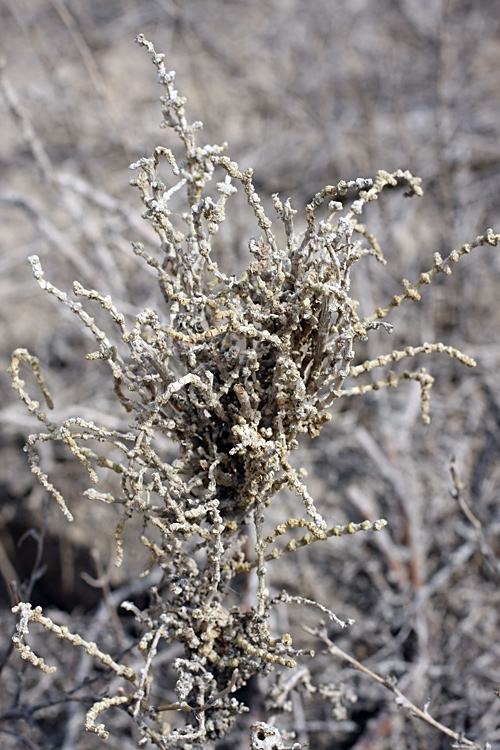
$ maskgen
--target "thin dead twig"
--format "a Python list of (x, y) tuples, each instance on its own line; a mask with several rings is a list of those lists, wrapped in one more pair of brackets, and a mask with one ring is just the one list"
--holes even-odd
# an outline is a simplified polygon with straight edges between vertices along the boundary
[[(319, 626), (313, 629), (303, 625), (303, 629), (309, 634), (319, 638), (327, 647), (328, 653), (347, 662), (356, 669), (366, 675), (386, 688), (395, 695), (395, 701), (397, 706), (405, 709), (434, 728), (450, 737), (457, 743), (456, 748), (473, 748), (477, 750), (483, 750), (476, 742), (465, 738), (463, 734), (455, 732), (435, 719), (429, 714), (426, 706), (421, 710), (396, 687), (396, 677), (383, 678), (361, 663), (330, 640), (327, 635), (324, 622), (320, 622)], [(491, 750), (491, 746), (487, 744), (484, 749)]]

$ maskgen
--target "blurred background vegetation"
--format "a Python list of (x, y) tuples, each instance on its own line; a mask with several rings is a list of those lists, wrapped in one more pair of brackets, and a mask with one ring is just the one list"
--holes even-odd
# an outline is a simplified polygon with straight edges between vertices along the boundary
[[(81, 495), (86, 478), (62, 450), (47, 449), (43, 465), (65, 496), (77, 520), (70, 527), (54, 506), (47, 507), (21, 452), (28, 433), (37, 429), (16, 399), (6, 372), (12, 349), (24, 345), (41, 360), (59, 413), (84, 416), (114, 427), (122, 423), (104, 365), (83, 358), (94, 348), (75, 318), (38, 289), (26, 259), (39, 254), (49, 279), (68, 291), (74, 279), (111, 296), (125, 314), (159, 303), (155, 278), (130, 251), (129, 241), (156, 242), (141, 216), (139, 196), (128, 185), (128, 165), (160, 144), (172, 146), (172, 134), (158, 131), (160, 91), (148, 56), (132, 42), (140, 31), (166, 54), (166, 68), (177, 70), (177, 88), (188, 97), (188, 117), (203, 121), (202, 142), (228, 141), (230, 157), (255, 170), (255, 183), (267, 208), (274, 191), (300, 210), (323, 185), (403, 167), (422, 177), (425, 197), (408, 201), (395, 189), (370, 206), (366, 215), (389, 263), (384, 269), (369, 260), (355, 270), (355, 292), (366, 314), (399, 291), (401, 277), (412, 279), (431, 266), (433, 251), (445, 253), (491, 228), (500, 230), (500, 4), (495, 0), (335, 0), (190, 0), (36, 0), (0, 0), (0, 30), (5, 95), (0, 96), (0, 324), (0, 544), (0, 654), (6, 654), (13, 625), (7, 582), (28, 580), (35, 564), (38, 534), (45, 527), (42, 561), (46, 572), (33, 586), (32, 601), (57, 612), (74, 631), (84, 622), (103, 640), (113, 641), (111, 625), (102, 614), (102, 589), (88, 585), (100, 559), (114, 590), (124, 586), (141, 570), (143, 559), (129, 559), (115, 572), (108, 530), (115, 521), (114, 508), (92, 506)], [(500, 256), (489, 246), (462, 260), (450, 278), (436, 279), (418, 305), (410, 303), (390, 316), (394, 334), (375, 334), (359, 357), (438, 339), (474, 355), (479, 366), (472, 372), (441, 355), (418, 361), (435, 376), (429, 428), (420, 424), (418, 385), (342, 403), (317, 441), (301, 446), (297, 460), (309, 470), (309, 489), (331, 524), (386, 516), (390, 527), (373, 538), (341, 539), (299, 551), (292, 565), (277, 566), (275, 585), (317, 600), (358, 622), (337, 642), (381, 674), (396, 674), (409, 697), (449, 726), (481, 742), (500, 742), (499, 664), (500, 444), (499, 416)], [(315, 748), (449, 748), (449, 740), (400, 713), (379, 688), (320, 655), (311, 668), (316, 682), (345, 681), (359, 695), (340, 722), (328, 700), (295, 699), (293, 719), (282, 720)], [(95, 748), (100, 740), (84, 734), (81, 717), (89, 703), (46, 702), (64, 695), (89, 673), (84, 659), (67, 646), (67, 671), (49, 679), (29, 667), (20, 668), (16, 654), (3, 659), (0, 717), (2, 747)], [(238, 272), (246, 264), (248, 239), (257, 231), (243, 200), (229, 208), (220, 262)], [(456, 455), (466, 501), (482, 526), (483, 541), (450, 492), (449, 460)], [(137, 747), (125, 716), (111, 719), (110, 748)], [(312, 646), (296, 621), (278, 627), (293, 630), (297, 643)], [(244, 726), (227, 747), (247, 747)]]

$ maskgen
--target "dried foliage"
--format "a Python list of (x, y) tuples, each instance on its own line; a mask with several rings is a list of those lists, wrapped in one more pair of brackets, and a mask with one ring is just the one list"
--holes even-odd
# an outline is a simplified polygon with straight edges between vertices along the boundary
[[(351, 625), (320, 602), (285, 592), (272, 596), (269, 570), (276, 559), (332, 537), (379, 531), (387, 524), (383, 518), (330, 526), (304, 483), (306, 471), (294, 467), (291, 457), (302, 434), (317, 438), (337, 400), (416, 380), (420, 385), (422, 418), (427, 424), (432, 377), (424, 368), (385, 372), (380, 379), (354, 386), (344, 381), (424, 353), (441, 352), (472, 368), (475, 360), (453, 347), (438, 343), (407, 345), (353, 365), (354, 354), (375, 329), (393, 330), (386, 318), (404, 302), (420, 300), (420, 289), (438, 274), (448, 275), (460, 257), (481, 245), (497, 245), (500, 237), (491, 230), (443, 258), (436, 252), (431, 267), (413, 282), (402, 280), (402, 292), (364, 318), (357, 314), (358, 301), (351, 296), (351, 271), (368, 256), (385, 265), (380, 245), (359, 217), (386, 189), (405, 184), (408, 197), (422, 195), (420, 180), (407, 171), (378, 172), (373, 180), (363, 178), (326, 186), (307, 204), (302, 229), (295, 228), (297, 211), (275, 193), (273, 219), (266, 214), (249, 169), (243, 171), (224, 154), (226, 146), (198, 146), (201, 123), (186, 120), (185, 101), (174, 88), (174, 77), (150, 42), (140, 35), (136, 41), (150, 53), (162, 88), (163, 126), (174, 131), (181, 144), (180, 152), (162, 146), (130, 166), (146, 210), (143, 215), (159, 236), (161, 252), (156, 255), (134, 242), (134, 253), (156, 271), (164, 302), (162, 309), (144, 309), (132, 319), (118, 310), (109, 294), (74, 283), (74, 299), (45, 279), (39, 257), (29, 258), (39, 286), (68, 308), (91, 333), (98, 347), (87, 359), (104, 361), (111, 370), (116, 398), (131, 420), (125, 429), (112, 429), (77, 416), (55, 423), (26, 389), (20, 373), (21, 364), (32, 369), (49, 409), (54, 406), (36, 358), (25, 349), (15, 350), (10, 371), (17, 394), (42, 424), (41, 432), (29, 436), (26, 450), (32, 471), (70, 521), (71, 507), (40, 466), (39, 447), (45, 443), (63, 443), (86, 470), (91, 486), (84, 493), (88, 499), (115, 505), (121, 513), (114, 533), (118, 565), (135, 551), (125, 534), (130, 519), (140, 519), (140, 541), (150, 556), (143, 576), (161, 570), (146, 607), (125, 600), (120, 605), (134, 615), (141, 636), (134, 649), (116, 657), (25, 602), (17, 602), (18, 627), (13, 642), (20, 655), (46, 673), (52, 669), (25, 641), (33, 622), (84, 650), (120, 680), (113, 693), (96, 696), (86, 716), (86, 729), (104, 739), (109, 736), (101, 717), (106, 711), (121, 706), (137, 726), (142, 742), (162, 748), (205, 749), (230, 732), (236, 717), (248, 710), (241, 692), (256, 675), (267, 676), (268, 722), (283, 709), (284, 698), (295, 689), (312, 693), (316, 690), (297, 662), (313, 652), (294, 646), (289, 633), (273, 634), (275, 606), (292, 603), (316, 608), (339, 629)], [(236, 192), (243, 192), (254, 218), (257, 236), (247, 241), (251, 261), (241, 275), (229, 273), (215, 260), (216, 243), (223, 242), (226, 217)], [(173, 660), (176, 701), (165, 705), (159, 701), (157, 659), (164, 644), (182, 646)], [(263, 722), (251, 725), (252, 748), (285, 748), (278, 730)], [(343, 716), (342, 705), (351, 699), (345, 688), (324, 685), (322, 689)], [(98, 303), (109, 320), (108, 334), (87, 311), (86, 302)], [(284, 490), (297, 496), (295, 515), (279, 514)], [(432, 720), (464, 747), (479, 746)], [(339, 656), (321, 624), (312, 632)], [(234, 604), (234, 587), (251, 588), (241, 602)], [(184, 719), (173, 727), (162, 720), (171, 711)], [(394, 687), (401, 706), (415, 709)], [(173, 442), (178, 450), (174, 460), (165, 458)], [(287, 672), (299, 674), (294, 685), (287, 685)], [(116, 488), (108, 473), (120, 480)]]

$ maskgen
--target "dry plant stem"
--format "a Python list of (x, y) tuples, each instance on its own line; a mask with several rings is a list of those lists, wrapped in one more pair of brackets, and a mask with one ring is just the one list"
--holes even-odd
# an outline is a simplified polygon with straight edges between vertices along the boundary
[(496, 578), (500, 580), (500, 561), (488, 542), (484, 534), (482, 523), (473, 512), (466, 500), (464, 496), (463, 485), (458, 472), (456, 464), (456, 458), (454, 455), (450, 462), (450, 471), (454, 487), (451, 494), (457, 501), (462, 511), (475, 530), (481, 552)]
[(8, 105), (15, 119), (19, 124), (25, 140), (29, 146), (40, 170), (47, 184), (53, 184), (53, 170), (51, 162), (46, 150), (37, 136), (33, 126), (10, 81), (5, 72), (5, 62), (0, 60), (0, 87), (4, 95)]
[(109, 95), (105, 84), (91, 50), (79, 28), (78, 23), (65, 4), (60, 0), (49, 0), (63, 22), (72, 38), (74, 45), (81, 57), (87, 71), (88, 77), (100, 100), (107, 115), (108, 120), (119, 140), (126, 155), (129, 149), (123, 137), (123, 129), (120, 122), (120, 113), (116, 109), (114, 103)]
[[(0, 86), (14, 119), (19, 123), (21, 134), (37, 165), (46, 188), (50, 191), (54, 202), (64, 207), (74, 225), (78, 226), (88, 246), (94, 249), (99, 258), (108, 253), (106, 248), (96, 235), (92, 223), (88, 221), (86, 207), (81, 200), (75, 200), (75, 196), (83, 196), (93, 203), (100, 205), (108, 211), (118, 214), (127, 225), (126, 212), (120, 204), (94, 187), (90, 189), (80, 178), (59, 173), (38, 135), (24, 104), (20, 99), (5, 72), (4, 67), (0, 63)], [(19, 207), (33, 220), (37, 227), (51, 245), (57, 248), (62, 257), (68, 259), (77, 272), (81, 279), (98, 285), (102, 277), (91, 260), (60, 231), (47, 214), (40, 214), (35, 205), (22, 195), (9, 191), (0, 194), (0, 200)], [(117, 128), (118, 138), (121, 140), (122, 128)], [(135, 229), (138, 233), (143, 234), (143, 230)], [(127, 147), (122, 143), (125, 151)], [(116, 273), (112, 278), (117, 278)]]
[(68, 640), (74, 645), (84, 648), (88, 654), (97, 658), (106, 666), (112, 669), (117, 675), (122, 676), (133, 684), (137, 685), (137, 677), (134, 669), (116, 663), (109, 655), (102, 652), (95, 643), (85, 641), (78, 635), (70, 633), (67, 627), (57, 625), (50, 618), (43, 616), (41, 607), (32, 608), (31, 604), (22, 602), (11, 609), (15, 613), (20, 615), (16, 634), (13, 638), (14, 645), (22, 657), (40, 668), (44, 672), (50, 673), (55, 671), (55, 667), (48, 667), (42, 659), (36, 656), (28, 645), (24, 643), (24, 638), (29, 632), (28, 626), (29, 622), (36, 622), (54, 633), (60, 638)]
[(328, 653), (335, 657), (341, 658), (356, 669), (369, 677), (386, 688), (394, 694), (396, 705), (400, 708), (407, 710), (416, 717), (421, 719), (431, 726), (455, 740), (460, 748), (464, 748), (469, 747), (478, 750), (484, 750), (481, 746), (448, 728), (432, 717), (425, 708), (423, 710), (419, 708), (408, 699), (396, 686), (396, 678), (383, 678), (362, 664), (352, 656), (331, 641), (328, 636), (323, 622), (318, 628), (313, 629), (303, 625), (303, 629), (309, 634), (319, 638), (327, 647)]
[(125, 648), (125, 634), (121, 623), (116, 611), (116, 607), (111, 597), (110, 580), (110, 575), (104, 569), (99, 551), (95, 548), (91, 550), (91, 554), (96, 570), (97, 578), (93, 578), (84, 571), (81, 574), (82, 579), (89, 585), (94, 588), (99, 588), (103, 591), (103, 596), (114, 630), (118, 644), (122, 650)]
[[(265, 561), (275, 560), (290, 552), (294, 552), (301, 547), (310, 545), (318, 541), (323, 541), (327, 538), (345, 536), (351, 536), (361, 531), (381, 531), (387, 524), (386, 519), (379, 519), (373, 522), (367, 520), (357, 524), (351, 522), (345, 525), (337, 525), (325, 531), (304, 519), (289, 519), (275, 529), (274, 533), (263, 540), (266, 547), (275, 541), (277, 537), (285, 533), (288, 528), (300, 527), (306, 528), (311, 532), (297, 540), (293, 539), (283, 548), (274, 548), (263, 557)], [(257, 567), (258, 562), (246, 563), (233, 563), (233, 570), (238, 572), (249, 571)]]
[[(376, 466), (378, 471), (391, 486), (399, 504), (405, 520), (405, 545), (407, 549), (408, 561), (408, 569), (403, 575), (403, 580), (409, 580), (414, 587), (418, 589), (422, 585), (425, 567), (425, 554), (419, 541), (419, 531), (421, 524), (413, 499), (407, 488), (407, 478), (403, 475), (401, 470), (393, 463), (367, 430), (360, 426), (355, 433), (357, 441)], [(397, 552), (392, 544), (392, 549), (387, 551), (388, 560), (391, 556), (394, 562), (397, 557)], [(363, 515), (370, 516), (363, 507)]]
[(433, 265), (429, 271), (422, 273), (416, 283), (412, 284), (404, 278), (401, 283), (403, 287), (403, 294), (394, 296), (389, 304), (383, 308), (379, 308), (371, 315), (363, 319), (363, 323), (367, 323), (385, 318), (392, 308), (400, 306), (404, 300), (409, 299), (415, 301), (419, 301), (421, 297), (418, 291), (422, 285), (430, 284), (434, 276), (438, 273), (442, 273), (449, 276), (452, 272), (452, 268), (450, 264), (455, 263), (464, 255), (470, 253), (474, 248), (486, 245), (497, 246), (500, 241), (500, 234), (495, 234), (490, 227), (484, 235), (478, 236), (473, 242), (464, 244), (457, 250), (451, 251), (444, 261), (439, 253), (434, 253), (434, 261)]

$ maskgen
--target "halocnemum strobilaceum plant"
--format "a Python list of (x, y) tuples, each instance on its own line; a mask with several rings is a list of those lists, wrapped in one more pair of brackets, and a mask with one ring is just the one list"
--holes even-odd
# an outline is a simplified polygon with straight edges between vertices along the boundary
[[(115, 504), (120, 514), (115, 533), (118, 565), (132, 551), (123, 546), (123, 527), (133, 515), (143, 520), (140, 541), (150, 552), (146, 573), (159, 568), (162, 576), (145, 610), (127, 601), (121, 605), (134, 613), (143, 637), (122, 659), (60, 626), (24, 601), (13, 608), (19, 619), (14, 643), (21, 656), (46, 672), (52, 669), (25, 644), (29, 622), (36, 622), (98, 658), (124, 684), (113, 695), (103, 694), (87, 712), (86, 729), (106, 739), (107, 731), (97, 720), (104, 711), (119, 706), (128, 712), (144, 740), (162, 748), (205, 748), (229, 732), (237, 715), (248, 710), (237, 692), (254, 676), (295, 669), (298, 659), (311, 655), (294, 648), (289, 634), (272, 633), (270, 616), (276, 603), (293, 601), (312, 606), (342, 627), (346, 625), (323, 603), (270, 592), (268, 572), (274, 560), (301, 547), (344, 534), (383, 529), (385, 520), (329, 527), (290, 458), (302, 433), (315, 438), (330, 417), (329, 407), (338, 399), (415, 379), (421, 386), (423, 419), (427, 422), (432, 378), (424, 369), (384, 373), (379, 381), (345, 388), (345, 380), (423, 352), (443, 352), (473, 367), (470, 357), (441, 343), (406, 346), (353, 367), (356, 345), (381, 326), (390, 331), (387, 316), (404, 301), (420, 299), (419, 290), (477, 245), (496, 245), (500, 237), (490, 231), (443, 259), (436, 253), (431, 268), (414, 283), (404, 280), (402, 293), (363, 319), (350, 292), (350, 271), (368, 255), (385, 264), (379, 244), (359, 219), (368, 203), (377, 199), (385, 187), (406, 183), (408, 196), (421, 195), (420, 180), (403, 170), (324, 187), (305, 208), (305, 228), (295, 229), (292, 203), (275, 195), (273, 222), (266, 213), (254, 186), (251, 170), (243, 171), (224, 154), (225, 146), (199, 146), (196, 139), (202, 125), (186, 121), (185, 101), (174, 88), (174, 77), (149, 42), (140, 35), (136, 41), (150, 52), (162, 88), (163, 125), (175, 132), (183, 149), (180, 155), (163, 146), (131, 165), (145, 208), (144, 217), (158, 233), (160, 244), (157, 254), (134, 242), (133, 251), (156, 270), (163, 300), (158, 309), (145, 309), (128, 321), (104, 292), (73, 285), (74, 296), (99, 303), (109, 316), (109, 334), (100, 329), (83, 305), (45, 280), (38, 256), (29, 258), (39, 285), (66, 305), (93, 334), (97, 347), (87, 358), (107, 362), (126, 427), (113, 430), (76, 416), (55, 424), (26, 391), (19, 372), (21, 363), (31, 366), (49, 407), (53, 405), (36, 358), (22, 348), (13, 353), (11, 371), (15, 390), (42, 424), (42, 431), (29, 436), (26, 450), (32, 471), (71, 521), (71, 509), (40, 466), (36, 446), (41, 442), (63, 442), (87, 471), (91, 486), (84, 493), (89, 499)], [(239, 190), (245, 193), (256, 228), (256, 236), (248, 239), (249, 265), (240, 276), (229, 273), (214, 260), (213, 243), (231, 208), (231, 196)], [(176, 701), (165, 702), (156, 682), (155, 660), (163, 642), (182, 644), (182, 654), (174, 659)], [(298, 497), (295, 517), (284, 516), (271, 533), (264, 532), (268, 510), (283, 489)], [(279, 733), (254, 724), (253, 747), (280, 747)], [(230, 595), (236, 577), (244, 575), (257, 583), (240, 607)], [(99, 487), (106, 472), (118, 474), (121, 490), (113, 494)], [(165, 460), (165, 437), (177, 445), (176, 460)], [(172, 726), (163, 720), (174, 710), (184, 720)], [(303, 528), (303, 536), (285, 539), (294, 527)]]

